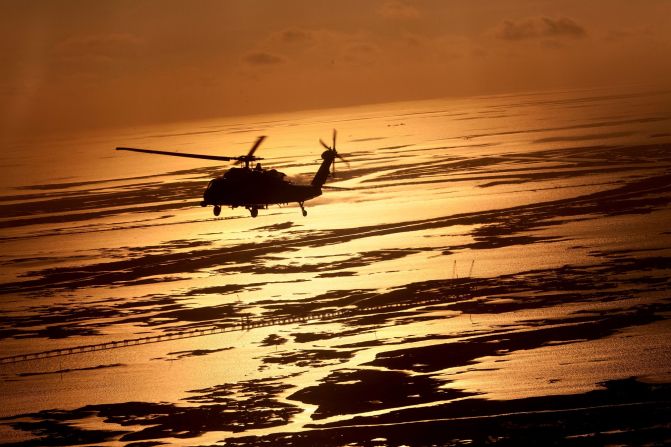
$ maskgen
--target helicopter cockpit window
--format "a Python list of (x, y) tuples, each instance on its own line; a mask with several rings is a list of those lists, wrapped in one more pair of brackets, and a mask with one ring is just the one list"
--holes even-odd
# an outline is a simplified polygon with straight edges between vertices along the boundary
[(214, 178), (212, 181), (211, 179), (206, 188), (206, 191), (212, 190), (211, 189), (215, 181)]

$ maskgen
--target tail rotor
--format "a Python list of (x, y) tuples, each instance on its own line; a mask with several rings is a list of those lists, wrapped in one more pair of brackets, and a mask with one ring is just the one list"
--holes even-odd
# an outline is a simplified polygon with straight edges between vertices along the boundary
[(337, 130), (334, 127), (333, 131), (332, 142), (332, 146), (327, 145), (323, 140), (319, 140), (323, 147), (330, 151), (334, 157), (331, 174), (333, 176), (335, 176), (336, 169), (335, 168), (335, 158), (339, 159), (345, 163), (349, 168), (349, 162), (336, 151)]

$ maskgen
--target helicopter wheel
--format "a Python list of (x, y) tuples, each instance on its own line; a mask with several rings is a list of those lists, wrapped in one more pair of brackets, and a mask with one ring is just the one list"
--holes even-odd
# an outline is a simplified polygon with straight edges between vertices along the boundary
[(299, 202), (299, 205), (302, 211), (302, 214), (304, 217), (307, 216), (307, 212), (304, 207), (303, 202)]
[(250, 210), (251, 217), (253, 218), (257, 217), (258, 213), (258, 208), (254, 207), (251, 207)]
[(214, 205), (213, 212), (214, 216), (219, 216), (221, 212), (221, 207), (217, 205), (215, 207)]

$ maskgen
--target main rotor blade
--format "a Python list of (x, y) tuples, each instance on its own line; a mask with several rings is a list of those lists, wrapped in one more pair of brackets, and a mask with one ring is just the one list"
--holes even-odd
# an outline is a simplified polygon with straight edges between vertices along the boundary
[(219, 156), (196, 154), (187, 153), (164, 151), (154, 150), (133, 148), (123, 147), (117, 147), (116, 150), (130, 151), (144, 153), (164, 155), (189, 158), (212, 160), (219, 161), (227, 161), (236, 160), (240, 158), (238, 157)]
[(336, 145), (336, 140), (337, 132), (335, 128), (333, 130), (333, 145), (332, 147), (335, 151)]
[(321, 187), (323, 189), (341, 190), (344, 191), (349, 191), (353, 190), (353, 188), (337, 187), (339, 186), (326, 185), (326, 184)]
[(254, 144), (248, 153), (246, 157), (249, 158), (251, 158), (257, 149), (264, 140), (265, 140), (266, 136), (260, 136)]
[(331, 146), (330, 148), (325, 142), (322, 142), (324, 141), (320, 139), (319, 142), (320, 140), (320, 142), (326, 149), (331, 150)]
[(336, 157), (345, 163), (349, 169), (350, 165), (349, 161), (345, 159), (342, 155), (338, 154), (336, 154)]

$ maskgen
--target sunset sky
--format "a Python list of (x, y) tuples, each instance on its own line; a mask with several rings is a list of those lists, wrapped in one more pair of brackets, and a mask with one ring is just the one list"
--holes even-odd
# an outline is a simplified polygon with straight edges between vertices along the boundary
[(6, 137), (58, 132), (70, 133), (96, 128), (120, 127), (223, 116), (288, 111), (414, 99), (639, 83), (665, 87), (671, 78), (671, 0), (548, 1), (515, 0), (507, 1), (348, 1), (253, 1), (6, 1), (0, 1), (0, 63), (0, 132)]

